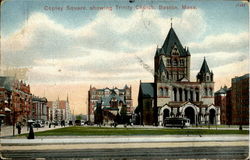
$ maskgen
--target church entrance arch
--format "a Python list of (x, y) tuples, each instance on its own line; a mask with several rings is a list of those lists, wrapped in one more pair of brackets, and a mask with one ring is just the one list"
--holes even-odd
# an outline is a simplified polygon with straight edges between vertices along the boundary
[(170, 113), (169, 109), (164, 109), (163, 114), (163, 120), (165, 120), (165, 118), (170, 117)]
[(195, 112), (193, 108), (191, 107), (187, 107), (185, 110), (185, 117), (189, 119), (190, 119), (190, 124), (195, 124)]
[(215, 124), (216, 123), (215, 120), (215, 115), (216, 111), (214, 109), (210, 109), (209, 112), (209, 123), (211, 124)]

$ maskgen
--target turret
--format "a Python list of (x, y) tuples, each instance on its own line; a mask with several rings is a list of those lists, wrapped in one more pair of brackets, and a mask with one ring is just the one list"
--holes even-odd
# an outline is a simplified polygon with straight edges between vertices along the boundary
[(199, 73), (197, 75), (197, 82), (213, 82), (213, 73), (212, 71), (210, 72), (209, 68), (206, 61), (205, 57), (204, 56), (204, 60), (201, 68)]

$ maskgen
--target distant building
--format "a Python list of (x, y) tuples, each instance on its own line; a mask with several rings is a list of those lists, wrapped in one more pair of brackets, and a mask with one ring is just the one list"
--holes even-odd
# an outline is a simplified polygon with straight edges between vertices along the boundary
[(161, 48), (157, 47), (154, 59), (154, 83), (140, 83), (138, 105), (139, 109), (137, 109), (138, 115), (142, 117), (141, 121), (144, 124), (156, 124), (162, 125), (165, 118), (168, 117), (186, 117), (190, 119), (191, 124), (220, 124), (220, 108), (214, 105), (214, 84), (213, 73), (209, 68), (206, 59), (204, 58), (201, 68), (196, 77), (197, 81), (192, 83), (190, 80), (190, 70), (191, 56), (188, 47), (183, 47), (171, 25), (171, 27), (168, 34)]
[(41, 120), (48, 121), (49, 115), (48, 116), (49, 108), (47, 105), (47, 99), (45, 97), (41, 98), (39, 97), (33, 96), (32, 101), (33, 107), (32, 105), (31, 114), (31, 119), (37, 120)]
[(59, 100), (59, 97), (58, 100), (54, 101), (49, 101), (48, 104), (49, 110), (48, 114), (49, 116), (48, 120), (51, 121), (59, 121), (63, 120), (68, 121), (72, 120), (72, 117), (69, 103), (68, 96), (66, 101), (64, 100)]
[(139, 124), (146, 124), (153, 123), (153, 116), (152, 116), (154, 112), (153, 109), (154, 102), (155, 96), (154, 92), (155, 84), (153, 83), (141, 83), (140, 81), (140, 85), (138, 99), (138, 106), (141, 106), (136, 108), (138, 109), (136, 110), (140, 109), (138, 113), (138, 116)]
[(227, 97), (229, 94), (230, 89), (228, 89), (225, 85), (222, 89), (222, 86), (217, 92), (216, 91), (214, 96), (215, 98), (215, 104), (216, 106), (220, 106), (220, 112), (221, 110), (220, 119), (221, 124), (230, 124), (229, 122), (231, 121), (229, 121), (231, 118), (231, 113), (230, 115), (231, 110), (229, 110), (228, 98)]
[(104, 115), (108, 122), (108, 118), (107, 116), (115, 118), (113, 117), (120, 111), (122, 106), (126, 106), (127, 114), (131, 114), (133, 111), (132, 104), (133, 106), (132, 99), (132, 86), (128, 87), (126, 84), (123, 89), (119, 89), (116, 87), (112, 89), (105, 87), (107, 88), (101, 89), (97, 89), (94, 87), (90, 86), (90, 90), (88, 92), (88, 120), (91, 122), (95, 122), (95, 111), (98, 105), (104, 110)]
[(231, 125), (229, 124), (236, 125), (249, 125), (249, 74), (245, 74), (245, 75), (238, 77), (232, 78), (231, 87), (229, 89), (225, 87), (215, 92), (215, 105), (216, 105), (220, 106), (221, 110), (221, 123)]
[(232, 124), (241, 125), (239, 124), (245, 125), (249, 125), (249, 74), (245, 74), (245, 75), (238, 77), (233, 78), (232, 81), (232, 93), (231, 97), (232, 101)]

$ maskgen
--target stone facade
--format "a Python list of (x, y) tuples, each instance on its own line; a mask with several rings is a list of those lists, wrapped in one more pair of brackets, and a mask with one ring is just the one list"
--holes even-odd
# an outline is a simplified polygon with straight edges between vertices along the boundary
[(41, 98), (39, 97), (33, 96), (32, 101), (33, 107), (32, 105), (31, 114), (31, 119), (38, 120), (48, 121), (48, 113), (49, 107), (47, 105), (47, 99), (45, 97)]
[[(103, 89), (97, 89), (94, 87), (90, 86), (90, 88), (88, 92), (88, 120), (91, 122), (95, 122), (95, 111), (97, 107), (97, 104), (101, 102), (101, 108), (105, 110), (111, 112), (109, 113), (118, 112), (113, 110), (119, 109), (117, 110), (120, 111), (123, 104), (124, 105), (126, 106), (127, 113), (130, 114), (133, 112), (132, 90), (132, 89), (131, 85), (129, 88), (126, 84), (125, 87), (123, 89), (119, 89), (116, 87), (115, 87), (111, 89), (107, 87)], [(117, 104), (114, 103), (116, 102)]]
[(72, 118), (69, 102), (68, 97), (67, 100), (59, 100), (59, 99), (55, 101), (49, 101), (48, 104), (49, 109), (48, 116), (49, 114), (48, 120), (52, 122), (53, 121), (58, 121), (65, 120), (67, 122), (71, 120), (72, 120)]
[[(192, 124), (220, 124), (220, 108), (214, 105), (214, 89), (213, 72), (209, 68), (207, 64), (205, 57), (203, 63), (199, 72), (196, 77), (196, 82), (190, 82), (190, 65), (191, 55), (189, 51), (188, 47), (183, 48), (172, 26), (163, 45), (160, 49), (157, 46), (154, 61), (155, 65), (154, 88), (154, 102), (150, 108), (152, 108), (154, 120), (146, 123), (147, 124), (156, 124), (163, 125), (163, 120), (167, 117), (185, 117), (189, 118)], [(143, 112), (144, 106), (139, 106), (141, 109), (142, 118), (144, 113)], [(139, 97), (139, 101), (142, 101)]]

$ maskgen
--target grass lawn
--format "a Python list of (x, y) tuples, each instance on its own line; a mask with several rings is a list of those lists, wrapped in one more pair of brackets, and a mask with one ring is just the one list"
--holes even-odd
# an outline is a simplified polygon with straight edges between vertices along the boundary
[[(207, 125), (201, 125), (195, 126), (197, 125), (192, 125), (192, 127), (208, 128), (210, 127), (211, 128), (217, 128), (215, 127), (220, 128), (239, 128), (239, 125), (209, 125), (211, 126)], [(244, 128), (249, 128), (249, 126), (245, 125), (241, 126)]]
[[(79, 127), (74, 126), (76, 127), (69, 127), (51, 130), (39, 132), (35, 132), (35, 136), (100, 136), (119, 135), (123, 136), (122, 135), (126, 136), (133, 135), (188, 135), (201, 135), (220, 134), (249, 134), (248, 130), (239, 131), (241, 130), (225, 130), (205, 129), (169, 129), (165, 128), (153, 129), (133, 128), (118, 128), (98, 127)], [(23, 134), (26, 135), (28, 134)]]

